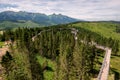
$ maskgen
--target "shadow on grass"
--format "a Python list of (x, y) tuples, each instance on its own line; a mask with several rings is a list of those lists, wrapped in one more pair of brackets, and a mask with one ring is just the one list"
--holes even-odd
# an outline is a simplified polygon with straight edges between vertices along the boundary
[(45, 70), (47, 70), (53, 72), (54, 71), (51, 67), (47, 66), (46, 65)]
[(98, 61), (97, 63), (100, 65), (102, 65), (102, 62)]
[(114, 73), (115, 77), (114, 75), (114, 80), (120, 80), (120, 73), (116, 71), (118, 70), (114, 68), (111, 68), (111, 71)]
[(120, 55), (114, 55), (112, 54), (113, 57), (120, 57)]
[(117, 58), (115, 57), (120, 58), (120, 55), (114, 55), (112, 54), (111, 58)]
[(95, 78), (97, 78), (98, 74), (99, 74), (99, 70), (93, 69), (89, 72), (93, 74), (91, 75)]

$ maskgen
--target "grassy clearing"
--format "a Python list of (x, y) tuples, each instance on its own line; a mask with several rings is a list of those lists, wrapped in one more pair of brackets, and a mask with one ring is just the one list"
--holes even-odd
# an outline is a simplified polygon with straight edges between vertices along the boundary
[(55, 62), (52, 61), (44, 57), (38, 56), (36, 56), (38, 61), (40, 65), (44, 65), (44, 64), (47, 60), (48, 64), (47, 66), (52, 69), (52, 71), (48, 70), (45, 70), (44, 72), (44, 76), (45, 80), (53, 80), (54, 76), (55, 66)]
[(116, 69), (114, 70), (120, 73), (120, 56), (112, 56), (111, 59), (111, 63), (110, 67), (114, 69)]
[(1, 49), (3, 45), (4, 47), (4, 42), (0, 42), (0, 47)]
[(114, 80), (114, 74), (110, 74), (108, 77), (108, 80)]

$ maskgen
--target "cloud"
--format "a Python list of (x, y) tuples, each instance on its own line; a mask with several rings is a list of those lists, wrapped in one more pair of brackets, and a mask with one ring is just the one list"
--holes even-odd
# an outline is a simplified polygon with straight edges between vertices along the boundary
[(18, 5), (13, 4), (1, 3), (0, 4), (0, 9), (1, 13), (3, 11), (13, 11), (18, 12), (19, 10), (18, 8), (17, 10), (18, 6)]
[(1, 4), (0, 2), (0, 8), (4, 8), (11, 7), (15, 8), (18, 7), (17, 5), (13, 4)]
[(0, 3), (0, 12), (7, 10), (17, 11), (21, 11), (36, 12), (48, 14), (56, 13), (60, 13), (66, 15), (76, 18), (88, 20), (120, 20), (120, 1), (118, 0), (33, 0), (35, 1), (31, 0), (1, 0)]

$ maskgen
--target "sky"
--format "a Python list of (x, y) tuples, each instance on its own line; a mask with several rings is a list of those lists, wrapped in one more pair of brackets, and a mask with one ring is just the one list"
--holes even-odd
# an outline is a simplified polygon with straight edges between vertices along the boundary
[(53, 14), (53, 13), (67, 15), (67, 16), (79, 19), (87, 20), (91, 21), (108, 20), (113, 20), (120, 21), (120, 0), (0, 0), (0, 12), (6, 11), (10, 10), (8, 11), (13, 11), (17, 12), (20, 11), (24, 11), (36, 13), (44, 13), (48, 15)]

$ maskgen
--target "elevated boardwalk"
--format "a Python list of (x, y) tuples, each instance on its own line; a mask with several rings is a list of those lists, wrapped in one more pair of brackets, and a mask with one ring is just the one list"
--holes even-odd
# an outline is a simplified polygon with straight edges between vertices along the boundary
[[(102, 65), (98, 75), (97, 80), (107, 80), (109, 73), (110, 60), (111, 52), (112, 50), (110, 48), (100, 45), (96, 44), (98, 43), (93, 42), (88, 44), (93, 45), (96, 47), (96, 48), (104, 50), (106, 52), (104, 57)], [(75, 35), (74, 36), (75, 41), (77, 41), (78, 37), (77, 39), (77, 34), (78, 30), (74, 28), (67, 28), (72, 31), (70, 32)], [(32, 41), (34, 41), (36, 37), (42, 33), (43, 32), (47, 31), (51, 31), (51, 29), (46, 30), (42, 31), (33, 37), (32, 36)], [(82, 43), (85, 43), (85, 41), (81, 40)], [(63, 30), (61, 27), (60, 30)], [(66, 28), (66, 30), (67, 30), (67, 29)]]
[(100, 70), (99, 74), (97, 78), (97, 80), (107, 80), (109, 73), (110, 59), (111, 53), (111, 49), (107, 48), (104, 50), (106, 51), (102, 65), (102, 66)]

